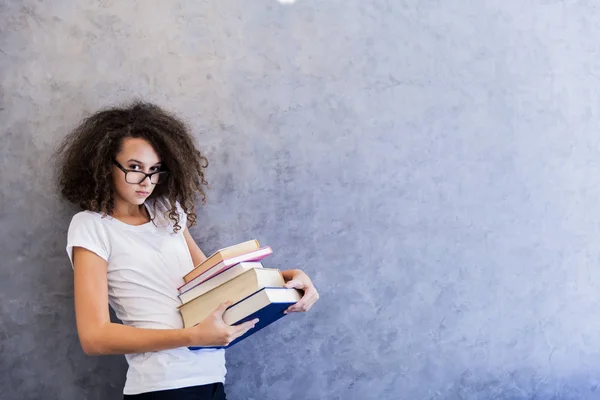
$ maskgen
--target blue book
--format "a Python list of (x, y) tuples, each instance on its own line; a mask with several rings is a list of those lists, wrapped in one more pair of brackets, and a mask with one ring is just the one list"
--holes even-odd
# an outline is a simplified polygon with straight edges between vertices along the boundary
[(226, 346), (215, 346), (211, 347), (193, 346), (188, 348), (192, 350), (205, 349), (217, 349), (228, 348), (252, 335), (286, 315), (284, 311), (289, 307), (301, 299), (301, 292), (296, 289), (292, 289), (281, 287), (264, 287), (227, 308), (223, 315), (224, 322), (229, 325), (236, 325), (258, 318), (259, 322), (254, 327), (241, 336), (236, 339)]

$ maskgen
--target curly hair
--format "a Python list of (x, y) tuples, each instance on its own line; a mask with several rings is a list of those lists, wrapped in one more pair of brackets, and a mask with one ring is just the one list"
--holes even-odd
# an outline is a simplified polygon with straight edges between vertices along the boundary
[(199, 194), (204, 204), (206, 197), (202, 187), (208, 185), (205, 179), (204, 170), (208, 165), (208, 159), (196, 148), (194, 139), (188, 126), (179, 118), (156, 105), (139, 101), (135, 101), (127, 106), (106, 108), (86, 118), (65, 138), (56, 151), (55, 155), (58, 165), (58, 184), (61, 194), (68, 200), (86, 210), (110, 214), (114, 207), (111, 173), (112, 162), (119, 151), (124, 138), (143, 138), (151, 144), (169, 173), (166, 181), (157, 186), (149, 198), (164, 197), (171, 208), (165, 214), (174, 224), (174, 232), (180, 231), (179, 216), (176, 205), (177, 201), (187, 216), (190, 227), (196, 223), (195, 200)]

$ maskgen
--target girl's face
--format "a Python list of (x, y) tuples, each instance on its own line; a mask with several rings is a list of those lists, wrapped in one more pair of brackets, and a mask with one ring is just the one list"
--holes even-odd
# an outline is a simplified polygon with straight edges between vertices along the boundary
[[(161, 170), (161, 161), (158, 155), (149, 142), (144, 139), (138, 138), (126, 138), (122, 141), (120, 150), (116, 155), (115, 160), (122, 168), (128, 171), (144, 172), (148, 174)], [(126, 173), (113, 162), (112, 168), (113, 186), (116, 192), (115, 201), (122, 200), (132, 205), (142, 205), (151, 194), (155, 188), (155, 184), (151, 183), (150, 177), (146, 177), (140, 182), (142, 175), (129, 172), (126, 179)], [(153, 176), (153, 182), (159, 176)]]

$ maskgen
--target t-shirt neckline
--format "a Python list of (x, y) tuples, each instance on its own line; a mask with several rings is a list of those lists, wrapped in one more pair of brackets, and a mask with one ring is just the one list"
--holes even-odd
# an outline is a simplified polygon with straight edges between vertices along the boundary
[(133, 225), (129, 224), (109, 215), (106, 216), (107, 219), (122, 227), (133, 230), (144, 230), (149, 228), (154, 227), (154, 222), (155, 216), (152, 211), (150, 206), (146, 200), (144, 203), (143, 203), (147, 211), (150, 216), (151, 220), (147, 222), (140, 225)]

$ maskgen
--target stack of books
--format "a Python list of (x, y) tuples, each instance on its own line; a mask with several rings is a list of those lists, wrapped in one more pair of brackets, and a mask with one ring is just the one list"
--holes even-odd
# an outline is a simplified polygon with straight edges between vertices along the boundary
[[(259, 321), (255, 327), (226, 346), (210, 348), (223, 348), (230, 347), (284, 316), (284, 310), (301, 299), (301, 291), (284, 287), (285, 281), (279, 269), (264, 268), (261, 261), (273, 252), (269, 246), (260, 247), (257, 240), (250, 240), (217, 251), (183, 277), (185, 283), (177, 289), (182, 304), (179, 308), (186, 328), (196, 325), (210, 315), (221, 304), (230, 300), (233, 304), (223, 313), (223, 321), (229, 325), (236, 325), (259, 317)], [(190, 347), (191, 350), (207, 347)]]

